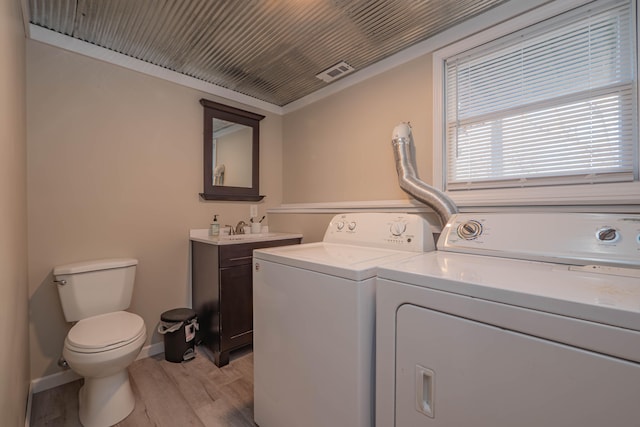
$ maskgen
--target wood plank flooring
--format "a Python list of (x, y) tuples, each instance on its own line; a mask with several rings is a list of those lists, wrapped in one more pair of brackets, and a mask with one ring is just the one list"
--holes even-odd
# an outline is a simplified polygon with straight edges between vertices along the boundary
[[(131, 383), (136, 399), (136, 406), (133, 412), (124, 420), (117, 424), (118, 427), (171, 427), (180, 426), (209, 427), (255, 427), (253, 420), (253, 354), (250, 349), (232, 353), (229, 365), (219, 368), (213, 364), (213, 355), (205, 346), (197, 346), (197, 358), (185, 363), (173, 363), (165, 361), (163, 354), (135, 361), (129, 368)], [(38, 393), (33, 396), (31, 419), (31, 427), (81, 427), (78, 417), (78, 391), (82, 384), (82, 380), (71, 383)]]

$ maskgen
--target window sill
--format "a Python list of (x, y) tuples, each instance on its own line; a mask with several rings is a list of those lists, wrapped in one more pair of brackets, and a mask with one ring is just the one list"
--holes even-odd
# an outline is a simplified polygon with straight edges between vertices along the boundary
[(558, 187), (540, 187), (497, 189), (459, 190), (447, 193), (459, 207), (536, 206), (581, 206), (588, 205), (592, 206), (605, 205), (609, 206), (628, 205), (640, 206), (640, 182), (629, 182), (627, 183), (617, 183), (586, 185), (577, 185)]

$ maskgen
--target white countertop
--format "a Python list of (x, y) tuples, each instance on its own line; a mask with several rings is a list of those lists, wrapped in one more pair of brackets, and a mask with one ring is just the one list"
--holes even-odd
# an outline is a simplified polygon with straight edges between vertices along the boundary
[(215, 245), (226, 245), (248, 243), (254, 243), (258, 242), (280, 240), (302, 238), (303, 234), (292, 233), (272, 232), (252, 234), (225, 235), (213, 236), (209, 236), (209, 229), (192, 229), (190, 232), (190, 240)]

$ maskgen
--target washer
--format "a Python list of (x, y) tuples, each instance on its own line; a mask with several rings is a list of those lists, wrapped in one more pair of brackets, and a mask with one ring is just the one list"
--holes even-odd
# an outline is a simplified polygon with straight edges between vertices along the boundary
[(561, 427), (640, 426), (638, 411), (640, 392), (640, 215), (548, 214), (485, 214), (454, 214), (438, 239), (438, 251), (384, 266), (378, 270), (376, 322), (376, 427), (456, 426), (531, 427), (548, 426)]
[(339, 214), (330, 222), (322, 242), (254, 251), (254, 420), (261, 427), (369, 427), (373, 426), (375, 285), (376, 270), (380, 264), (410, 258), (435, 248), (431, 225), (419, 215), (376, 213)]

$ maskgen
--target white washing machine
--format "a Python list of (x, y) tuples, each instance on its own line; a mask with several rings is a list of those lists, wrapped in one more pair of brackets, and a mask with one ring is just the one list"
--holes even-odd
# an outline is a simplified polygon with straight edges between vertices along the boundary
[(565, 427), (640, 426), (640, 215), (546, 214), (454, 214), (438, 240), (438, 251), (381, 267), (377, 284), (376, 383), (376, 427), (481, 427)]
[(376, 213), (339, 214), (330, 222), (322, 242), (254, 251), (253, 291), (254, 299), (254, 420), (261, 427), (369, 427), (373, 425), (374, 362), (375, 274), (380, 264), (409, 258), (435, 248), (431, 224), (419, 215)]

